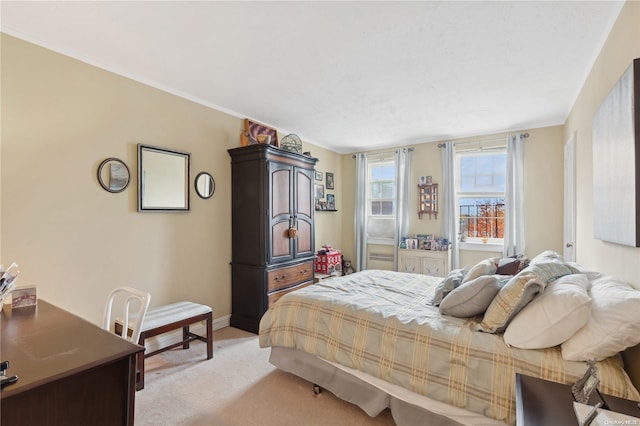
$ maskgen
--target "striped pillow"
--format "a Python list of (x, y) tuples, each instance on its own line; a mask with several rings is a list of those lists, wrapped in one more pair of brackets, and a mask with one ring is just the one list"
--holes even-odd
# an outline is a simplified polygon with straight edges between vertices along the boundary
[(477, 326), (477, 330), (493, 333), (504, 331), (514, 316), (532, 300), (535, 296), (543, 291), (546, 284), (562, 276), (569, 275), (576, 272), (576, 269), (558, 261), (552, 261), (545, 263), (533, 263), (509, 280), (496, 296), (487, 309), (481, 323)]
[(504, 331), (512, 318), (534, 298), (538, 294), (542, 292), (546, 284), (533, 273), (522, 271), (521, 273), (511, 278), (498, 293), (485, 312), (482, 322), (477, 326), (477, 330), (491, 333), (495, 333)]

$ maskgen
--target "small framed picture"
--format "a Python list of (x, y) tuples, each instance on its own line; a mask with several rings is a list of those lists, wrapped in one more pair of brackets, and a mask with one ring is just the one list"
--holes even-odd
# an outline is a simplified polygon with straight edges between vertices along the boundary
[[(278, 145), (277, 133), (276, 129), (270, 127), (260, 123), (253, 121), (249, 119), (245, 119), (245, 131), (248, 137), (249, 143), (254, 144), (250, 141), (255, 141), (260, 142), (260, 140), (264, 140), (263, 135), (268, 137), (268, 143), (277, 147)], [(260, 138), (257, 136), (261, 136)]]
[(26, 287), (19, 287), (12, 291), (12, 309), (15, 309), (24, 307), (33, 306), (37, 305), (37, 290), (35, 286), (30, 286)]
[(335, 195), (333, 194), (328, 194), (326, 195), (327, 199), (327, 209), (330, 210), (335, 210)]
[(318, 181), (322, 181), (323, 179), (323, 172), (319, 171), (315, 171), (315, 180)]
[(578, 380), (571, 388), (575, 401), (579, 403), (585, 404), (587, 403), (592, 392), (597, 388), (599, 381), (596, 365), (596, 360), (591, 360), (587, 362), (588, 367), (583, 377)]
[(326, 175), (326, 188), (329, 189), (335, 189), (334, 184), (334, 174), (329, 172), (327, 172)]
[(315, 199), (318, 200), (323, 199), (325, 195), (324, 194), (324, 185), (320, 184), (315, 184)]

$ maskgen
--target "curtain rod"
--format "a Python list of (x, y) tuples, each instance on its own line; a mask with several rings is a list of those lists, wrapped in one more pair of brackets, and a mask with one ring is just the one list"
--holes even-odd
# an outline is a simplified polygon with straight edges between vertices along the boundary
[[(454, 145), (463, 145), (467, 144), (476, 143), (483, 144), (481, 143), (504, 141), (504, 138), (495, 138), (493, 139), (481, 140), (477, 140), (462, 142), (455, 142)], [(525, 139), (529, 137), (529, 133), (524, 133), (519, 135), (521, 139)], [(444, 148), (445, 144), (442, 143), (437, 145), (440, 148)], [(490, 149), (488, 148), (490, 147), (486, 148), (484, 149)]]
[[(394, 154), (398, 152), (400, 150), (395, 150), (393, 151), (378, 152), (370, 153), (366, 153), (366, 152), (363, 154), (376, 155), (380, 155), (389, 154), (393, 153)], [(414, 148), (410, 147), (411, 148), (401, 148), (413, 152), (414, 150)], [(352, 158), (356, 158), (356, 154), (352, 155)]]

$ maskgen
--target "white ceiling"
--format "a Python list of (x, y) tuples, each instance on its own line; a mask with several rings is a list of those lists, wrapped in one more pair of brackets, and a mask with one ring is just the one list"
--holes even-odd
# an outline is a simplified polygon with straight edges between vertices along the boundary
[(340, 153), (562, 124), (565, 119), (623, 3), (611, 1), (411, 2), (332, 2), (318, 1), (296, 2), (129, 1), (123, 2), (0, 2), (2, 31), (86, 62), (235, 115), (250, 118), (276, 128), (282, 133), (294, 132), (304, 140)]

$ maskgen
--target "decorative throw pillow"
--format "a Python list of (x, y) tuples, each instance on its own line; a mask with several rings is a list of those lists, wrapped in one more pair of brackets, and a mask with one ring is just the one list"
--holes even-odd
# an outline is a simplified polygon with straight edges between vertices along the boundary
[(470, 269), (468, 273), (464, 277), (463, 283), (477, 278), (484, 275), (491, 275), (495, 274), (498, 265), (499, 257), (493, 257), (484, 260), (478, 263)]
[(433, 298), (431, 304), (437, 307), (441, 302), (450, 292), (461, 284), (464, 277), (467, 271), (463, 268), (464, 269), (455, 269), (450, 272), (438, 285), (435, 289), (434, 297)]
[(504, 339), (507, 344), (516, 347), (526, 349), (539, 349), (557, 346), (568, 339), (587, 323), (590, 315), (592, 302), (588, 292), (590, 285), (587, 278), (584, 274), (573, 274), (564, 276), (549, 283), (541, 294), (536, 297), (515, 316), (508, 326), (504, 334)]
[(497, 269), (495, 274), (504, 275), (515, 275), (525, 268), (529, 265), (529, 260), (526, 256), (522, 255), (519, 255), (511, 257), (503, 258), (499, 260)]
[(602, 360), (636, 344), (640, 343), (640, 291), (635, 289), (628, 283), (620, 279), (610, 276), (605, 276), (594, 281), (591, 290), (592, 304), (591, 313), (587, 324), (561, 345), (562, 357), (570, 361), (585, 361), (592, 359)]
[(547, 251), (542, 252), (536, 256), (532, 260), (531, 258), (530, 264), (553, 262), (557, 263), (558, 262), (564, 263), (564, 259), (561, 255), (554, 251), (550, 250), (545, 250)]
[(481, 323), (477, 325), (477, 330), (486, 332), (495, 333), (504, 331), (513, 317), (532, 300), (535, 296), (543, 291), (546, 284), (547, 283), (531, 272), (527, 268), (511, 278), (497, 294), (487, 309)]
[(484, 313), (496, 295), (504, 285), (511, 278), (501, 275), (485, 275), (469, 281), (465, 282), (453, 290), (444, 298), (440, 304), (439, 309), (442, 314), (462, 318), (470, 317)]
[(528, 271), (539, 277), (545, 284), (563, 276), (567, 275), (580, 273), (578, 270), (570, 265), (558, 260), (550, 259), (546, 259), (549, 260), (545, 262), (539, 261), (535, 263), (532, 261), (529, 266), (522, 271)]

